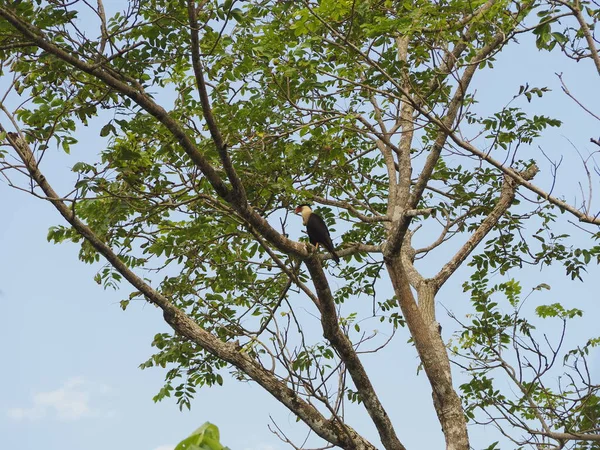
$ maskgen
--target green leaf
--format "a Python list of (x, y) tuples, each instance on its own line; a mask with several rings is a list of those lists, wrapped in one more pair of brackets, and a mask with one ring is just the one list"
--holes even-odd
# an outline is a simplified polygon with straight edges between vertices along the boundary
[(116, 134), (116, 128), (111, 124), (113, 123), (109, 123), (105, 125), (101, 128), (100, 135), (101, 137), (105, 137), (108, 136), (111, 132), (114, 134)]
[(227, 448), (220, 444), (220, 437), (218, 428), (214, 425), (208, 422), (206, 422), (192, 433), (189, 437), (181, 441), (175, 448), (175, 450), (228, 450)]
[(238, 22), (242, 22), (244, 18), (244, 14), (242, 10), (238, 8), (233, 8), (230, 13), (233, 18)]
[(545, 283), (542, 283), (533, 288), (535, 290), (551, 290), (551, 286)]

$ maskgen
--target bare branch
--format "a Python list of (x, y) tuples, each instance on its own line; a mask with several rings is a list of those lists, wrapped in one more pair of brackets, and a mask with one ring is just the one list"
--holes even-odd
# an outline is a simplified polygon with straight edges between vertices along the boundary
[(564, 81), (561, 72), (560, 74), (556, 73), (556, 74), (559, 79), (561, 83), (561, 87), (564, 93), (574, 101), (585, 111), (597, 120), (599, 120), (600, 122), (600, 118), (599, 116), (595, 114), (586, 107), (571, 93), (567, 87), (565, 82)]

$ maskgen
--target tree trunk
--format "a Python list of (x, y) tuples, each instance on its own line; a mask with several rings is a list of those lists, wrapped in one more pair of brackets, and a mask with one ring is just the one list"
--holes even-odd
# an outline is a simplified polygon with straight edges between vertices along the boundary
[[(418, 353), (432, 388), (433, 403), (445, 437), (447, 450), (469, 450), (469, 443), (466, 420), (462, 407), (460, 398), (452, 386), (452, 380), (448, 355), (440, 335), (437, 324), (432, 316), (425, 317), (418, 305), (414, 297), (400, 257), (396, 258), (386, 258), (385, 262), (401, 309), (407, 323)], [(427, 289), (427, 284), (422, 294), (431, 297), (422, 299), (428, 304), (433, 302), (433, 292)], [(431, 312), (433, 308), (424, 308)]]

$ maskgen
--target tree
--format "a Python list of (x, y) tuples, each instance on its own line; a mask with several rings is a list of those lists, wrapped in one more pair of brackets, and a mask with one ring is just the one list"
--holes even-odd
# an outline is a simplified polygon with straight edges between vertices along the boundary
[[(585, 369), (585, 357), (600, 341), (595, 337), (565, 354), (566, 386), (545, 381), (565, 351), (534, 334), (533, 318), (521, 315), (521, 283), (511, 276), (522, 265), (564, 264), (566, 276), (583, 279), (587, 265), (600, 261), (599, 216), (591, 210), (591, 195), (574, 204), (535, 183), (544, 156), (530, 151), (547, 128), (560, 126), (560, 119), (524, 110), (549, 90), (523, 83), (500, 111), (481, 115), (472, 82), (477, 72), (492, 67), (498, 54), (509, 51), (519, 37), (533, 35), (539, 49), (560, 50), (569, 57), (592, 62), (600, 74), (594, 27), (600, 13), (596, 5), (573, 1), (507, 2), (276, 1), (224, 2), (169, 0), (130, 3), (125, 11), (107, 14), (101, 0), (93, 7), (83, 2), (14, 2), (0, 6), (2, 69), (13, 77), (2, 104), (2, 173), (8, 183), (51, 202), (69, 225), (51, 228), (49, 240), (81, 242), (82, 262), (107, 261), (97, 280), (112, 288), (125, 279), (134, 290), (121, 306), (140, 298), (160, 308), (175, 333), (156, 335), (157, 354), (142, 366), (172, 365), (158, 399), (175, 394), (179, 405), (189, 407), (196, 387), (223, 382), (223, 371), (259, 384), (328, 444), (344, 448), (405, 448), (359, 354), (377, 351), (394, 337), (397, 327), (406, 326), (431, 387), (433, 404), (449, 449), (469, 449), (467, 422), (492, 421), (510, 440), (537, 448), (598, 448), (599, 389)], [(99, 120), (107, 146), (95, 162), (77, 162), (72, 168), (79, 178), (70, 193), (57, 193), (41, 171), (41, 160), (55, 144), (67, 152), (79, 148), (75, 131)], [(328, 258), (288, 233), (290, 208), (304, 202), (316, 204), (331, 229), (341, 232), (340, 269), (331, 269)], [(434, 303), (445, 283), (466, 263), (473, 269), (464, 285), (474, 311), (452, 346), (443, 341)], [(381, 444), (370, 442), (343, 419), (345, 401), (361, 403), (377, 430)], [(553, 303), (537, 310), (542, 317), (574, 318), (582, 312)], [(385, 324), (389, 340), (363, 330), (362, 321), (370, 317)], [(452, 382), (451, 361), (461, 364), (470, 378), (458, 388)], [(500, 391), (489, 373), (499, 369), (515, 389)], [(590, 239), (579, 249), (570, 237), (584, 227)], [(599, 171), (588, 158), (590, 193)], [(388, 284), (394, 295), (383, 299), (377, 286)], [(372, 301), (372, 312), (356, 306), (355, 300)], [(565, 233), (566, 216), (581, 222)], [(439, 265), (439, 248), (454, 253)], [(151, 269), (158, 273), (149, 281), (139, 271)], [(310, 308), (311, 317), (302, 316), (299, 308)], [(435, 274), (424, 276), (425, 261)], [(492, 273), (504, 280), (491, 285)], [(309, 327), (317, 316), (318, 332)]]

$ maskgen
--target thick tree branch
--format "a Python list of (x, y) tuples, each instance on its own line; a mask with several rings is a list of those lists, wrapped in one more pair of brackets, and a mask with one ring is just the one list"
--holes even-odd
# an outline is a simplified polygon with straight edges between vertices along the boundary
[(109, 39), (107, 26), (106, 23), (106, 16), (102, 0), (97, 0), (97, 8), (96, 12), (100, 19), (101, 23), (100, 27), (101, 31), (101, 40), (100, 45), (98, 51), (100, 59), (104, 53), (106, 45)]
[[(400, 109), (399, 125), (402, 131), (399, 147), (398, 166), (398, 174), (397, 197), (395, 201), (388, 209), (393, 208), (392, 215), (398, 215), (407, 203), (410, 195), (412, 169), (411, 152), (415, 129), (413, 116), (414, 112), (413, 99), (403, 99)], [(409, 37), (405, 36), (396, 39), (396, 44), (398, 48), (398, 59), (406, 68), (408, 65), (408, 57)], [(402, 75), (402, 83), (404, 88), (408, 93), (410, 90), (410, 82), (407, 69), (405, 68)]]
[[(377, 147), (380, 151), (382, 153), (387, 171), (389, 188), (387, 213), (386, 216), (391, 220), (393, 219), (392, 215), (394, 211), (392, 205), (397, 204), (398, 188), (398, 176), (396, 172), (398, 165), (394, 159), (394, 157), (389, 145), (379, 138), (376, 142)], [(386, 227), (391, 227), (391, 223), (385, 223)]]
[(224, 168), (228, 178), (232, 185), (236, 197), (235, 202), (244, 205), (247, 201), (245, 190), (234, 168), (227, 149), (227, 145), (224, 141), (217, 123), (213, 114), (207, 89), (200, 58), (199, 39), (198, 35), (199, 27), (196, 15), (196, 1), (188, 0), (188, 14), (190, 25), (191, 47), (192, 64), (202, 107), (203, 115), (210, 133), (221, 159)]
[(529, 430), (532, 434), (544, 436), (558, 441), (581, 441), (600, 442), (600, 434), (580, 433), (570, 433), (552, 432), (540, 431), (531, 429)]
[(367, 411), (376, 427), (385, 450), (402, 450), (406, 449), (401, 443), (396, 435), (393, 425), (388, 415), (380, 401), (374, 388), (350, 340), (340, 329), (334, 299), (321, 264), (314, 254), (308, 257), (305, 262), (310, 274), (320, 301), (321, 321), (325, 338), (329, 341), (346, 367), (354, 383), (362, 401)]
[[(346, 247), (335, 251), (340, 258), (358, 253), (381, 253), (382, 251), (381, 245), (373, 245), (357, 243), (349, 243), (344, 245)], [(329, 255), (322, 255), (319, 257), (325, 260), (333, 258)]]

